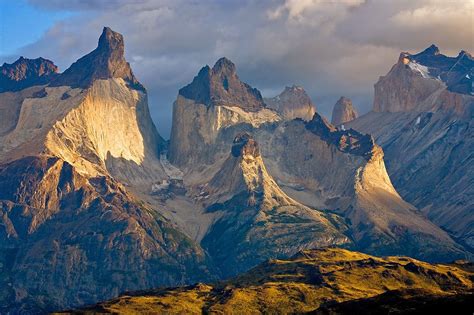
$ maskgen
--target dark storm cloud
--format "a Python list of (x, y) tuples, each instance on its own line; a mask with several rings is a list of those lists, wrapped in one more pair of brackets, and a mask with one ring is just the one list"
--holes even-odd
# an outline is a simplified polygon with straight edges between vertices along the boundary
[(328, 115), (339, 96), (344, 95), (352, 98), (361, 113), (370, 110), (374, 84), (380, 75), (384, 75), (397, 59), (399, 52), (421, 50), (433, 42), (438, 44), (443, 52), (453, 53), (463, 49), (473, 50), (472, 1), (404, 1), (324, 0), (248, 1), (166, 1), (86, 0), (63, 1), (30, 0), (31, 4), (46, 10), (63, 10), (77, 12), (73, 16), (53, 26), (39, 41), (21, 49), (22, 54), (33, 57), (40, 55), (52, 59), (63, 69), (96, 46), (102, 27), (108, 25), (125, 36), (127, 57), (138, 77), (148, 89), (152, 114), (161, 133), (167, 136), (169, 132), (172, 104), (179, 88), (188, 83), (204, 64), (213, 64), (220, 56), (226, 56), (236, 63), (240, 77), (264, 92), (268, 96), (275, 94), (286, 85), (299, 84), (305, 87), (323, 114)]

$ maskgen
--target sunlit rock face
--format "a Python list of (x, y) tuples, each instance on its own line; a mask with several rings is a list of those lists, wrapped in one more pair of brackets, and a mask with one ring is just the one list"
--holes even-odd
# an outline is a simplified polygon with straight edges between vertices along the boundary
[(335, 104), (333, 109), (331, 123), (334, 125), (339, 126), (343, 124), (353, 120), (357, 118), (358, 114), (353, 105), (351, 100), (345, 97), (341, 97)]
[(375, 86), (375, 97), (373, 111), (347, 124), (347, 126), (373, 135), (377, 143), (383, 147), (388, 171), (395, 186), (403, 198), (417, 206), (422, 212), (472, 251), (474, 247), (474, 225), (473, 200), (469, 197), (474, 193), (471, 181), (474, 175), (472, 153), (474, 147), (473, 136), (473, 120), (474, 96), (472, 96), (472, 79), (473, 59), (468, 53), (463, 51), (456, 57), (448, 57), (441, 54), (435, 46), (431, 46), (424, 51), (414, 55), (402, 53), (399, 61)]
[(403, 200), (393, 186), (385, 168), (382, 150), (370, 136), (361, 134), (352, 129), (344, 130), (337, 129), (316, 113), (313, 120), (307, 123), (298, 120), (282, 123), (275, 129), (268, 130), (266, 135), (261, 131), (256, 133), (255, 138), (260, 144), (261, 152), (270, 173), (283, 190), (293, 199), (317, 209), (327, 209), (349, 221), (348, 232), (355, 244), (356, 248), (373, 253), (386, 254), (401, 252), (425, 259), (438, 259), (442, 256), (447, 260), (462, 255), (462, 249), (442, 230), (421, 216), (417, 209)]
[[(14, 94), (10, 93), (0, 93), (0, 109), (7, 113), (5, 117), (5, 131), (1, 134), (0, 151), (0, 158), (7, 161), (24, 156), (45, 153), (60, 157), (75, 167), (81, 172), (93, 175), (110, 172), (122, 179), (138, 181), (154, 176), (159, 178), (160, 168), (157, 162), (159, 148), (165, 142), (158, 134), (149, 114), (146, 91), (134, 88), (137, 82), (123, 56), (124, 49), (122, 36), (104, 27), (98, 48), (75, 63), (62, 74), (54, 76), (51, 86), (42, 88), (32, 87)], [(121, 160), (131, 162), (128, 166), (122, 163), (125, 170), (120, 170), (118, 166)], [(141, 171), (141, 168), (155, 171)], [(66, 85), (56, 86), (62, 82)], [(86, 69), (93, 69), (87, 73)]]
[(6, 289), (0, 296), (0, 312), (29, 313), (44, 312), (93, 303), (127, 290), (143, 289), (163, 285), (181, 284), (211, 279), (217, 274), (211, 267), (208, 256), (199, 245), (182, 232), (151, 205), (139, 199), (135, 192), (150, 188), (152, 183), (167, 176), (158, 157), (164, 144), (149, 115), (146, 92), (136, 80), (123, 56), (124, 48), (122, 35), (105, 28), (99, 40), (98, 48), (75, 63), (62, 74), (56, 74), (56, 68), (46, 61), (39, 67), (26, 61), (20, 62), (35, 69), (21, 72), (22, 67), (17, 67), (18, 86), (0, 94), (0, 152), (0, 263), (1, 268), (0, 285)]
[(269, 108), (276, 110), (283, 118), (289, 120), (297, 118), (300, 118), (306, 121), (308, 121), (312, 119), (316, 110), (315, 106), (306, 92), (303, 88), (299, 86), (294, 85), (290, 87), (286, 87), (277, 97), (269, 98), (265, 99), (265, 102)]

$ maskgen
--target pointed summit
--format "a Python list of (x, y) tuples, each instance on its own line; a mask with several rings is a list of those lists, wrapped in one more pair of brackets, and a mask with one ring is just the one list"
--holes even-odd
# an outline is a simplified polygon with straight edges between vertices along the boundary
[(120, 33), (115, 32), (108, 27), (104, 27), (98, 43), (98, 49), (101, 50), (108, 50), (111, 52), (116, 51), (118, 56), (119, 54), (122, 58), (124, 54), (124, 42), (123, 37)]
[(209, 106), (222, 106), (239, 107), (249, 112), (257, 112), (265, 107), (262, 96), (258, 90), (243, 82), (239, 78), (236, 72), (236, 67), (234, 63), (227, 58), (223, 57), (216, 62), (212, 69), (208, 66), (203, 67), (191, 83), (179, 90), (179, 95), (202, 104)]
[(130, 67), (129, 63), (125, 60), (124, 53), (124, 41), (122, 35), (112, 30), (108, 27), (104, 27), (98, 42), (98, 47), (94, 50), (74, 63), (62, 74), (52, 84), (52, 86), (58, 86), (65, 85), (75, 87), (87, 88), (96, 80), (114, 78), (122, 78), (132, 87), (141, 90), (145, 90), (135, 77)]
[(222, 57), (216, 62), (212, 69), (214, 73), (218, 73), (223, 72), (230, 74), (235, 74), (236, 72), (236, 67), (234, 63), (232, 61), (225, 57)]

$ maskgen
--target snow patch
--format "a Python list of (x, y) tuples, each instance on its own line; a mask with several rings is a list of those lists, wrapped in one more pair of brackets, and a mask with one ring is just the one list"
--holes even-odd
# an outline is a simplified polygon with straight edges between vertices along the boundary
[(413, 61), (410, 61), (408, 64), (409, 68), (421, 74), (423, 78), (432, 78), (429, 74), (429, 70), (427, 67)]

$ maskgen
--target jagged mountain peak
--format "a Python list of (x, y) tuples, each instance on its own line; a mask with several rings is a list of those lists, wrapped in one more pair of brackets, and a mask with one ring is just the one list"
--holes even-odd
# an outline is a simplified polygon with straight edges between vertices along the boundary
[(324, 117), (318, 113), (315, 113), (311, 121), (310, 121), (306, 124), (307, 128), (311, 129), (312, 130), (318, 130), (318, 133), (324, 133), (324, 134), (337, 131), (337, 128), (333, 125)]
[(266, 107), (260, 92), (256, 89), (241, 81), (236, 72), (236, 67), (234, 63), (225, 57), (221, 57), (215, 64), (212, 69), (207, 65), (200, 70), (197, 76), (195, 76), (192, 82), (179, 90), (179, 95), (196, 102), (208, 106), (224, 106), (239, 107), (248, 112), (258, 112)]
[(461, 50), (456, 58), (459, 59), (464, 57), (468, 58), (472, 60), (473, 58), (472, 54), (465, 50)]
[(353, 105), (351, 99), (341, 96), (334, 106), (332, 114), (331, 124), (338, 126), (345, 123), (353, 120), (357, 118), (358, 114)]
[(134, 75), (129, 64), (125, 59), (124, 54), (124, 43), (123, 36), (108, 27), (104, 27), (99, 39), (97, 48), (74, 63), (51, 84), (51, 86), (68, 86), (86, 88), (90, 86), (95, 80), (114, 78), (119, 78), (123, 79), (133, 88), (144, 91), (144, 87), (140, 84)]
[(380, 147), (376, 145), (373, 137), (368, 134), (362, 134), (353, 129), (346, 130), (337, 128), (328, 122), (327, 119), (316, 113), (311, 121), (306, 123), (306, 129), (319, 136), (324, 141), (329, 144), (335, 145), (339, 151), (361, 156), (368, 160), (380, 153), (383, 157), (383, 152)]
[(441, 54), (439, 49), (435, 44), (431, 44), (431, 45), (421, 52), (416, 55), (429, 55), (433, 56)]
[(123, 37), (121, 34), (114, 31), (110, 28), (108, 27), (104, 27), (101, 35), (99, 38), (98, 45), (98, 49), (101, 50), (117, 51), (119, 56), (120, 54), (123, 58), (124, 52), (124, 42)]
[(0, 92), (11, 91), (18, 91), (34, 85), (42, 85), (48, 83), (49, 80), (58, 73), (58, 67), (51, 61), (41, 57), (34, 59), (25, 58), (22, 56), (11, 64), (5, 63), (0, 67)]

